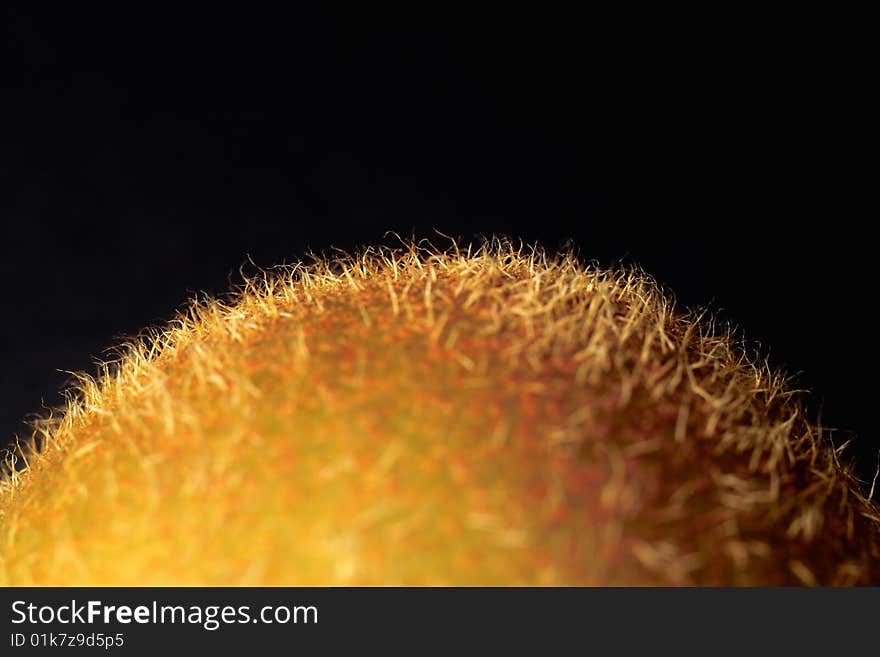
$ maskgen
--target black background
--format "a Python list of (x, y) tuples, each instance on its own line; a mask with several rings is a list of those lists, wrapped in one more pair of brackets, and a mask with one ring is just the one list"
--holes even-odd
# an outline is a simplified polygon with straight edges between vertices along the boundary
[(587, 15), (459, 16), (284, 16), (212, 9), (210, 15), (165, 14), (6, 13), (0, 161), (2, 215), (0, 358), (0, 442), (27, 431), (21, 420), (61, 401), (58, 391), (68, 376), (59, 370), (92, 370), (92, 359), (122, 336), (167, 319), (195, 292), (223, 293), (249, 259), (265, 267), (316, 251), (388, 241), (385, 232), (436, 238), (434, 229), (466, 239), (495, 233), (540, 242), (551, 251), (572, 241), (587, 261), (638, 263), (672, 290), (682, 306), (708, 306), (816, 394), (812, 412), (839, 430), (837, 444), (854, 434), (860, 474), (869, 481), (876, 467), (878, 445), (871, 417), (874, 407), (874, 203), (867, 203), (869, 145), (867, 47), (852, 22), (824, 16), (635, 15), (612, 19)]

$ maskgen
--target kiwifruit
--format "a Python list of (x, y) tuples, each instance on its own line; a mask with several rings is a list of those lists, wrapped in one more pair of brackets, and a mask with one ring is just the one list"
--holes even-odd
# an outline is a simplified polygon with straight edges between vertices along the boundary
[(168, 324), (122, 344), (96, 377), (81, 374), (63, 409), (35, 423), (32, 434), (9, 451), (0, 485), (0, 584), (20, 585), (880, 585), (880, 509), (822, 430), (806, 415), (801, 393), (725, 331), (697, 312), (680, 310), (662, 289), (639, 270), (586, 266), (571, 252), (553, 255), (500, 238), (473, 247), (385, 246), (271, 270), (250, 278), (227, 298), (193, 301)]

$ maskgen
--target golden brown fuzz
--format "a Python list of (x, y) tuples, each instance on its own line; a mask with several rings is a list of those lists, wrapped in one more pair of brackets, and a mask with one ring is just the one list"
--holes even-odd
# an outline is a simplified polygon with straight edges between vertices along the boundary
[(732, 339), (692, 313), (679, 313), (651, 280), (636, 271), (606, 271), (585, 267), (571, 253), (555, 256), (494, 239), (477, 249), (381, 248), (264, 273), (225, 300), (194, 302), (170, 324), (122, 346), (97, 380), (83, 374), (64, 411), (37, 423), (32, 437), (8, 455), (0, 487), (0, 585), (704, 585), (880, 584), (880, 509), (865, 494), (780, 376), (743, 354)]

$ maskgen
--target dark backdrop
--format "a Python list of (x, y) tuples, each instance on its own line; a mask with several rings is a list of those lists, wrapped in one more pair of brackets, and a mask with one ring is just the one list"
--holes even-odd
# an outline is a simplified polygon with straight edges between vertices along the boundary
[(91, 359), (122, 335), (168, 319), (192, 293), (223, 293), (248, 257), (263, 267), (334, 246), (349, 248), (380, 241), (389, 229), (406, 236), (502, 234), (542, 243), (552, 251), (572, 239), (585, 259), (640, 264), (689, 306), (709, 306), (817, 395), (813, 410), (845, 440), (855, 431), (860, 472), (867, 480), (875, 473), (878, 444), (874, 428), (873, 251), (868, 225), (877, 208), (867, 204), (867, 90), (862, 70), (863, 42), (830, 20), (758, 16), (740, 18), (636, 16), (614, 22), (581, 16), (457, 19), (455, 25), (398, 16), (401, 28), (380, 17), (348, 16), (337, 21), (242, 12), (223, 16), (50, 14), (41, 17), (7, 10), (2, 106), (2, 225), (0, 356), (0, 443), (25, 430), (26, 415), (59, 403), (66, 370), (92, 370)]

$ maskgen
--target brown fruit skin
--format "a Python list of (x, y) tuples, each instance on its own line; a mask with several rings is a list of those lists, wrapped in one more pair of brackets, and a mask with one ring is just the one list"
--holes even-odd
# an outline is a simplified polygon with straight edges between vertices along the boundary
[(62, 414), (37, 424), (31, 441), (10, 454), (0, 489), (0, 583), (8, 585), (880, 585), (880, 513), (803, 410), (782, 377), (744, 355), (731, 337), (692, 313), (679, 313), (652, 281), (638, 272), (586, 269), (570, 253), (551, 258), (540, 250), (495, 240), (476, 250), (376, 249), (251, 280), (230, 300), (193, 304), (171, 324), (121, 348), (119, 362), (95, 380), (84, 376)]

